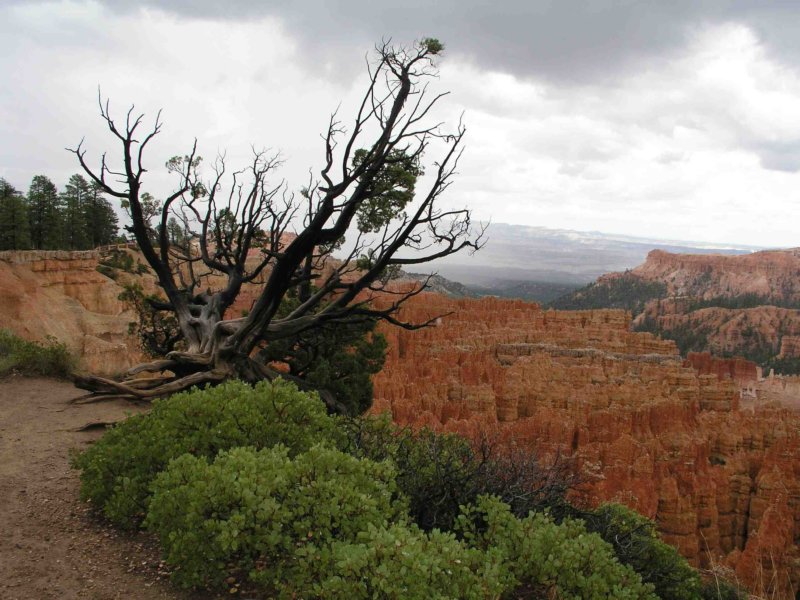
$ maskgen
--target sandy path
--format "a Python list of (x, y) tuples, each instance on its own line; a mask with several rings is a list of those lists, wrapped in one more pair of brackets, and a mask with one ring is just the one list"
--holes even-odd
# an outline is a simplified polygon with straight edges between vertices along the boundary
[(68, 383), (52, 380), (13, 377), (0, 380), (0, 599), (107, 599), (118, 598), (153, 599), (190, 597), (171, 588), (159, 567), (158, 555), (151, 541), (144, 535), (129, 536), (121, 535), (106, 527), (91, 515), (86, 505), (78, 500), (78, 474), (68, 466), (70, 449), (83, 447), (100, 436), (103, 431), (75, 432), (76, 428), (93, 421), (118, 419), (135, 409), (125, 402), (75, 406), (66, 401), (80, 393)]

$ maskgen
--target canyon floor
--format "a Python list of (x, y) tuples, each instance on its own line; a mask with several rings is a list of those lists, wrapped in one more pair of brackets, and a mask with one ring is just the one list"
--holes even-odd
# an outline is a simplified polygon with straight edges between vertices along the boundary
[(187, 600), (198, 596), (181, 593), (169, 585), (153, 540), (143, 535), (122, 535), (105, 526), (78, 497), (78, 473), (69, 467), (70, 451), (84, 447), (101, 436), (102, 428), (86, 431), (77, 430), (90, 422), (118, 420), (136, 409), (124, 402), (83, 405), (70, 405), (69, 400), (81, 393), (68, 383), (49, 379), (11, 377), (0, 380), (0, 597), (6, 599), (99, 599), (134, 598), (146, 600), (170, 598)]

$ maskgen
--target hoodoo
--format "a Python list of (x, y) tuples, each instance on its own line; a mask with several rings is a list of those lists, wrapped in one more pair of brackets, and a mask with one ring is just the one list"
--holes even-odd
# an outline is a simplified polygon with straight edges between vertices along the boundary
[(398, 422), (471, 434), (488, 428), (507, 440), (536, 449), (542, 457), (565, 452), (575, 457), (588, 482), (580, 493), (587, 502), (620, 501), (655, 519), (663, 536), (696, 566), (729, 565), (753, 591), (766, 591), (776, 580), (783, 596), (800, 587), (800, 454), (800, 413), (763, 401), (743, 411), (736, 378), (749, 378), (755, 367), (746, 361), (721, 362), (702, 355), (681, 359), (673, 342), (629, 330), (629, 314), (618, 310), (572, 311), (542, 310), (538, 305), (493, 299), (455, 300), (429, 294), (404, 308), (416, 318), (435, 313), (453, 312), (437, 327), (415, 332), (385, 330), (390, 345), (386, 368), (375, 379), (375, 412), (388, 410)]

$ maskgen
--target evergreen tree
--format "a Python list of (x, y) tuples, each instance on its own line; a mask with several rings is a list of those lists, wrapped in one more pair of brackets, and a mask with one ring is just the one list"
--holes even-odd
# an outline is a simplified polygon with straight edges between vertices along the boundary
[(61, 197), (63, 216), (63, 248), (70, 250), (84, 250), (92, 247), (87, 219), (87, 211), (86, 207), (90, 194), (89, 184), (83, 176), (75, 173), (69, 180)]
[(32, 247), (36, 249), (43, 249), (47, 250), (58, 249), (62, 246), (62, 213), (57, 188), (49, 178), (43, 175), (36, 175), (32, 181), (28, 193), (30, 231)]
[(93, 248), (114, 243), (118, 235), (118, 218), (112, 206), (104, 196), (100, 185), (93, 181), (89, 185), (89, 192), (84, 207), (85, 214), (84, 219), (87, 229), (89, 247)]
[(168, 222), (167, 229), (170, 243), (178, 246), (188, 251), (191, 243), (191, 232), (185, 225), (180, 223), (175, 217), (171, 217)]
[(0, 250), (21, 250), (30, 249), (31, 245), (27, 200), (24, 196), (5, 180), (0, 177)]

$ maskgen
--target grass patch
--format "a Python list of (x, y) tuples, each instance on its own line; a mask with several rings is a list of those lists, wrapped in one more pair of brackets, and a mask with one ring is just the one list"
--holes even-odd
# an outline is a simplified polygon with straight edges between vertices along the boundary
[(58, 342), (51, 338), (45, 343), (33, 342), (22, 339), (7, 330), (0, 329), (0, 377), (13, 373), (29, 376), (43, 376), (61, 378), (69, 377), (74, 370), (76, 362), (74, 357), (63, 343)]

